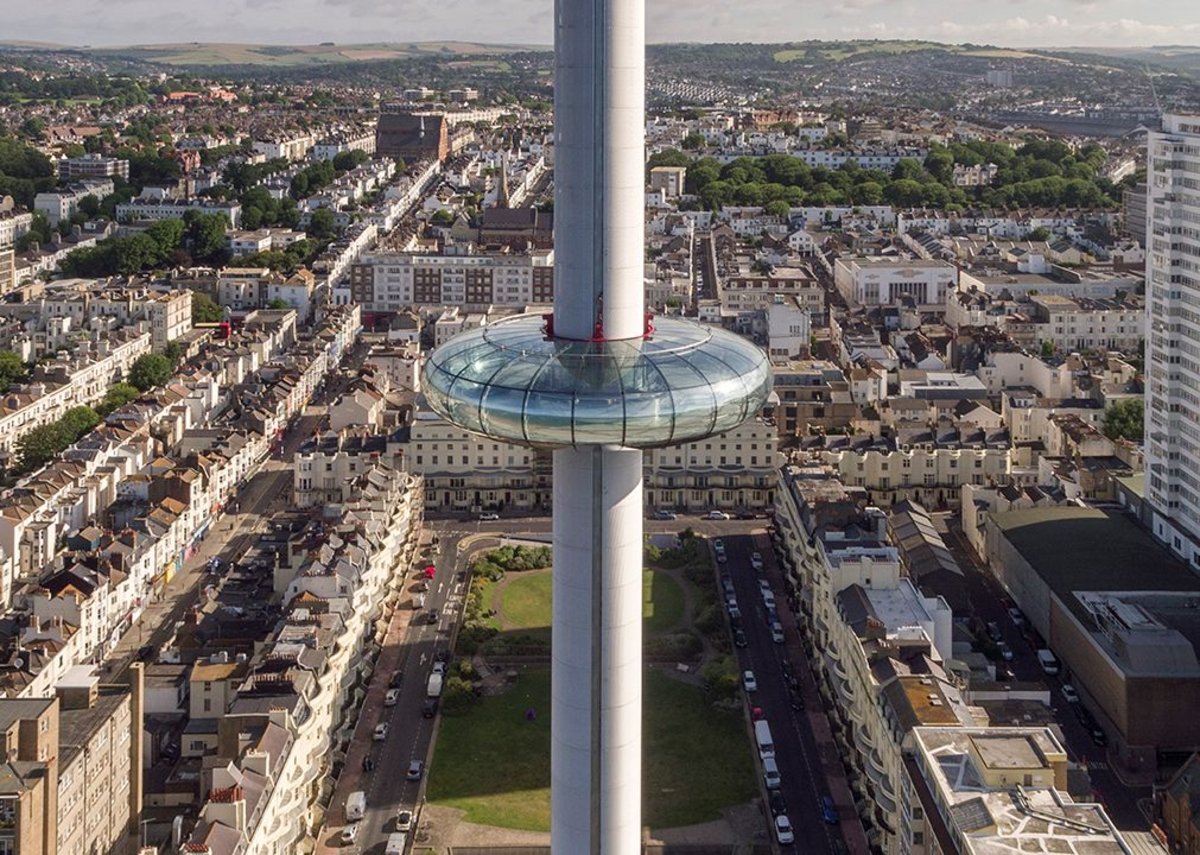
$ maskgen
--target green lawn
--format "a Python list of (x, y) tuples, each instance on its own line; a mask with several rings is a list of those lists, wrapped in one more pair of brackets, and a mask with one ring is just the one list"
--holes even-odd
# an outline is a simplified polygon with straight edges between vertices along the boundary
[[(465, 716), (444, 716), (430, 772), (428, 801), (465, 810), (467, 821), (510, 828), (545, 831), (549, 829), (549, 670), (523, 671), (515, 688), (504, 695), (485, 698)], [(721, 808), (751, 801), (757, 792), (750, 749), (740, 713), (713, 709), (699, 689), (656, 672), (646, 672), (644, 701), (643, 822), (657, 829), (718, 819)], [(528, 722), (523, 714), (531, 706), (539, 712), (536, 721)]]
[[(550, 570), (509, 574), (510, 581), (491, 606), (501, 614), (497, 625), (505, 630), (526, 632), (547, 631), (551, 621), (551, 600), (552, 578)], [(646, 569), (643, 574), (644, 630), (651, 633), (669, 631), (677, 627), (684, 618), (684, 594), (678, 582), (667, 574)]]

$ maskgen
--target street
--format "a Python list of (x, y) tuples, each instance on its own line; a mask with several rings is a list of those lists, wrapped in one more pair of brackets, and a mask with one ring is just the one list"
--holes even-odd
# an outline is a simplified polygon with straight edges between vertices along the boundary
[[(1102, 803), (1117, 828), (1123, 831), (1148, 831), (1151, 825), (1137, 803), (1151, 796), (1151, 787), (1127, 786), (1113, 771), (1108, 761), (1106, 748), (1095, 744), (1090, 734), (1078, 720), (1071, 704), (1063, 696), (1061, 688), (1064, 682), (1070, 682), (1070, 674), (1046, 675), (1037, 661), (1035, 648), (1007, 611), (1012, 604), (987, 568), (980, 563), (966, 542), (953, 517), (947, 514), (936, 514), (935, 519), (946, 543), (965, 572), (972, 614), (981, 622), (996, 622), (1013, 653), (1013, 660), (1008, 663), (1016, 680), (1045, 683), (1050, 687), (1052, 708), (1071, 760), (1086, 764), (1093, 788), (1093, 798)], [(1083, 693), (1083, 686), (1075, 685), (1076, 689)]]
[[(428, 586), (424, 608), (415, 609), (413, 598), (425, 586), (421, 578), (407, 580), (374, 671), (347, 756), (345, 768), (338, 781), (325, 830), (319, 839), (322, 846), (345, 853), (382, 851), (389, 834), (396, 830), (396, 816), (401, 809), (414, 813), (413, 832), (409, 834), (410, 842), (420, 835), (420, 815), (437, 718), (423, 716), (428, 678), (439, 653), (449, 654), (455, 628), (460, 618), (467, 582), (465, 556), (460, 554), (461, 535), (443, 534), (432, 562), (437, 571)], [(340, 834), (345, 825), (346, 798), (354, 791), (365, 792), (366, 808), (354, 846), (341, 847)], [(394, 706), (385, 706), (385, 698), (397, 671), (403, 675), (399, 683), (399, 697)], [(423, 761), (424, 769), (419, 781), (407, 781), (406, 773), (412, 760)], [(375, 727), (383, 722), (388, 725), (387, 739), (374, 740)], [(439, 617), (435, 624), (427, 619), (434, 609)]]
[[(717, 567), (732, 578), (741, 615), (739, 625), (745, 634), (747, 647), (735, 649), (741, 671), (752, 670), (757, 680), (757, 691), (746, 694), (750, 707), (760, 707), (770, 727), (787, 815), (792, 825), (802, 836), (803, 846), (781, 846), (782, 852), (828, 853), (837, 851), (842, 839), (836, 827), (822, 822), (821, 799), (831, 791), (823, 771), (821, 757), (810, 723), (808, 710), (820, 704), (805, 702), (806, 711), (793, 709), (791, 698), (794, 693), (804, 697), (799, 676), (787, 661), (789, 649), (799, 645), (795, 634), (789, 634), (784, 645), (772, 640), (759, 580), (763, 578), (751, 566), (751, 553), (757, 550), (769, 567), (774, 558), (765, 534), (755, 537), (743, 534), (723, 537), (728, 560)], [(782, 609), (787, 607), (776, 584), (774, 589)], [(758, 782), (765, 801), (767, 792), (760, 775)]]

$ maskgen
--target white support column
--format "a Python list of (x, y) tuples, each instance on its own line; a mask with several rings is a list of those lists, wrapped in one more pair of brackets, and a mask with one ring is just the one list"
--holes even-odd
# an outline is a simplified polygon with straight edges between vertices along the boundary
[(554, 451), (554, 509), (551, 790), (551, 841), (554, 855), (637, 855), (641, 845), (642, 575), (642, 451), (598, 446)]
[(644, 294), (642, 280), (644, 233), (644, 52), (644, 0), (556, 0), (555, 132), (555, 335), (580, 341), (593, 338), (598, 311), (602, 314), (605, 337), (610, 340), (641, 337), (644, 327)]

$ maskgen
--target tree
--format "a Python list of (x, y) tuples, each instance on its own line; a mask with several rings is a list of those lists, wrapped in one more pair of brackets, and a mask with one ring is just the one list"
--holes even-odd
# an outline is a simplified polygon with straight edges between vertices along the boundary
[(267, 308), (273, 310), (286, 310), (293, 307), (286, 300), (277, 297), (271, 300), (268, 304)]
[(128, 382), (140, 390), (145, 391), (164, 384), (170, 380), (173, 375), (173, 367), (170, 360), (165, 356), (157, 354), (143, 354), (134, 362), (129, 371)]
[(1044, 340), (1041, 345), (1041, 354), (1042, 358), (1047, 359), (1053, 357), (1056, 351), (1053, 341), (1049, 340)]
[(25, 377), (26, 369), (19, 356), (12, 351), (0, 350), (0, 391), (5, 391), (15, 382)]
[(225, 234), (230, 222), (223, 214), (205, 214), (196, 209), (190, 209), (184, 213), (184, 222), (187, 228), (187, 235), (191, 248), (191, 255), (199, 261), (211, 264), (223, 264), (227, 259)]
[(454, 220), (454, 216), (452, 212), (446, 209), (438, 209), (431, 217), (431, 224), (438, 226), (449, 226), (453, 224)]
[(100, 417), (94, 409), (88, 406), (76, 406), (66, 411), (60, 420), (66, 433), (71, 437), (70, 442), (72, 443), (90, 431), (100, 423)]
[(192, 290), (192, 314), (193, 324), (212, 323), (217, 323), (224, 319), (223, 309), (206, 294)]
[(768, 216), (773, 216), (778, 217), (786, 221), (790, 213), (790, 208), (787, 202), (782, 200), (776, 200), (770, 202), (765, 206), (764, 211)]
[(174, 340), (167, 343), (164, 349), (163, 354), (174, 366), (178, 366), (183, 354), (183, 349), (178, 340)]
[(61, 422), (57, 421), (39, 426), (22, 435), (16, 442), (16, 455), (20, 469), (30, 471), (41, 467), (50, 461), (70, 444), (70, 440)]
[(109, 387), (103, 399), (97, 408), (98, 414), (105, 416), (134, 400), (141, 394), (141, 390), (131, 384), (123, 382), (118, 382)]
[(319, 241), (331, 240), (335, 232), (335, 220), (334, 213), (327, 208), (319, 208), (312, 213), (307, 233), (312, 238)]
[(706, 141), (703, 135), (697, 132), (691, 132), (682, 140), (681, 145), (683, 149), (692, 151), (700, 149), (704, 147)]
[(1143, 441), (1144, 419), (1144, 400), (1140, 397), (1132, 397), (1119, 400), (1110, 405), (1104, 414), (1103, 433), (1112, 440), (1123, 439), (1139, 442)]
[(1047, 241), (1050, 237), (1050, 230), (1044, 226), (1038, 226), (1029, 233), (1028, 238), (1031, 241)]

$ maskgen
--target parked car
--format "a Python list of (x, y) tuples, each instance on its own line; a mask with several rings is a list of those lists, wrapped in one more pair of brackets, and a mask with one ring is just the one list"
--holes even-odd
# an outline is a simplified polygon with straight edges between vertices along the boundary
[(786, 813), (787, 809), (786, 802), (780, 790), (771, 790), (769, 797), (769, 803), (772, 815), (777, 816)]
[(431, 673), (445, 675), (447, 664), (445, 660), (436, 660), (433, 664)]
[(764, 579), (760, 579), (759, 582), (760, 590), (765, 597), (768, 594), (773, 594), (773, 590), (769, 581)]
[(496, 521), (500, 520), (500, 514), (493, 512), (484, 512), (479, 515), (479, 521)]
[(999, 642), (1003, 640), (1003, 633), (998, 623), (994, 621), (990, 621), (986, 623), (986, 632), (988, 637), (995, 642)]
[(423, 774), (423, 761), (419, 760), (412, 760), (408, 768), (406, 775), (406, 779), (409, 781), (419, 781)]
[(754, 672), (751, 670), (746, 670), (743, 674), (743, 684), (746, 692), (754, 692), (758, 690), (757, 681)]
[(762, 555), (756, 551), (752, 553), (750, 561), (752, 568), (757, 571), (762, 570), (764, 566)]
[(1107, 737), (1105, 731), (1097, 725), (1093, 725), (1090, 732), (1091, 739), (1096, 746), (1103, 747), (1107, 745)]
[(785, 641), (784, 633), (781, 624), (776, 621), (771, 624), (770, 629), (772, 641), (777, 644), (783, 644)]
[(1079, 694), (1073, 685), (1069, 683), (1063, 683), (1061, 687), (1061, 691), (1064, 698), (1068, 703), (1074, 704), (1078, 704), (1080, 700)]
[(739, 629), (734, 631), (734, 642), (737, 647), (744, 648), (748, 645), (744, 631)]
[(413, 816), (412, 811), (406, 810), (401, 810), (397, 815), (394, 829), (398, 832), (408, 832), (412, 830)]
[(1016, 678), (1011, 668), (1006, 665), (1001, 664), (996, 666), (996, 679), (1000, 682), (1011, 682)]
[(722, 552), (725, 550), (725, 546), (724, 542), (722, 538), (716, 538), (713, 542), (713, 547), (715, 551)]
[(398, 703), (400, 696), (400, 690), (397, 688), (392, 688), (387, 691), (385, 695), (384, 702), (384, 707), (394, 707)]
[(342, 845), (347, 846), (353, 845), (357, 840), (359, 824), (352, 824), (343, 828), (340, 837), (340, 841)]
[(735, 589), (732, 577), (726, 573), (721, 574), (721, 584), (723, 589), (726, 594), (734, 594)]
[(655, 512), (655, 519), (662, 520), (676, 520), (677, 516), (676, 512), (666, 509), (661, 509)]
[(403, 670), (398, 670), (393, 673), (389, 682), (389, 687), (394, 688), (399, 688), (402, 684), (404, 676)]
[(147, 662), (155, 657), (155, 649), (153, 645), (143, 645), (136, 651), (136, 659), (140, 662)]
[(387, 739), (389, 731), (389, 724), (385, 722), (377, 725), (374, 730), (373, 735), (373, 741), (384, 741)]
[(1019, 628), (1025, 626), (1025, 617), (1019, 608), (1011, 607), (1007, 611), (1014, 625)]
[(369, 772), (373, 771), (375, 767), (375, 763), (369, 754), (364, 756), (362, 763), (362, 768), (364, 772)]
[(437, 609), (430, 609), (427, 614), (428, 615), (427, 619), (429, 624), (437, 624), (439, 620), (439, 613)]
[(789, 703), (792, 709), (796, 711), (802, 711), (806, 708), (802, 697), (797, 691), (791, 691), (789, 694)]
[(840, 817), (836, 807), (831, 797), (827, 795), (822, 797), (821, 806), (821, 813), (822, 819), (826, 824), (835, 825), (840, 822)]
[(789, 844), (794, 843), (795, 839), (794, 833), (789, 818), (785, 815), (780, 815), (775, 818), (775, 830), (777, 841), (781, 844)]
[(729, 520), (731, 516), (727, 513), (719, 510), (712, 510), (706, 514), (705, 518), (709, 520), (718, 520), (722, 521)]
[(739, 621), (741, 617), (741, 613), (736, 601), (727, 602), (727, 607), (730, 618), (733, 621)]
[(438, 700), (435, 698), (426, 698), (423, 703), (422, 708), (422, 716), (425, 718), (433, 718), (436, 714), (438, 707)]
[(1007, 662), (1013, 661), (1014, 657), (1013, 651), (1006, 641), (1001, 641), (997, 643), (997, 648), (1003, 660)]
[(755, 707), (751, 707), (751, 715), (752, 721), (758, 721), (764, 719), (765, 715), (762, 708), (757, 706), (753, 706)]

